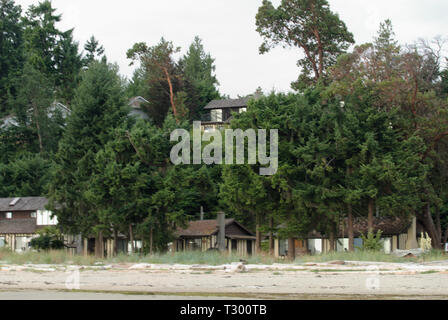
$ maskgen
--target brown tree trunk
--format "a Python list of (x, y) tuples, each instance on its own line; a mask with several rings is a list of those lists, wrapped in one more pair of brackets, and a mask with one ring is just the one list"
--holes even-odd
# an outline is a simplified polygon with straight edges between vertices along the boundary
[(288, 241), (288, 259), (292, 261), (296, 260), (295, 259), (295, 239), (293, 238), (289, 238)]
[(442, 229), (440, 217), (440, 210), (437, 206), (435, 209), (435, 210), (436, 228), (438, 236), (438, 240), (439, 238), (441, 242), (441, 240), (443, 235), (442, 233)]
[(129, 227), (129, 239), (131, 243), (131, 252), (129, 253), (133, 254), (135, 252), (135, 248), (133, 232), (132, 224), (130, 224)]
[(151, 226), (150, 233), (150, 255), (153, 255), (153, 229)]
[(353, 216), (352, 207), (349, 203), (348, 206), (348, 229), (349, 247), (349, 251), (352, 252), (354, 251), (354, 239), (353, 220)]
[(170, 100), (173, 111), (174, 116), (177, 122), (179, 122), (177, 109), (176, 108), (174, 101), (174, 94), (173, 85), (168, 71), (167, 68), (163, 67), (163, 70), (165, 74), (167, 82), (168, 82), (170, 93)]
[(425, 225), (432, 240), (432, 244), (433, 248), (437, 249), (441, 249), (441, 240), (438, 236), (437, 234), (437, 230), (432, 217), (429, 202), (426, 206), (426, 207), (424, 215), (425, 217), (424, 222), (425, 220)]
[(274, 256), (275, 252), (274, 248), (275, 246), (274, 237), (273, 235), (274, 219), (271, 217), (269, 221), (269, 229), (270, 227), (269, 236), (269, 251), (271, 256)]
[(335, 235), (333, 231), (331, 232), (330, 233), (330, 252), (334, 252), (335, 250)]
[(368, 231), (369, 233), (373, 233), (374, 215), (374, 199), (369, 199), (368, 208)]
[(256, 253), (259, 254), (261, 253), (261, 232), (260, 227), (261, 229), (260, 219), (260, 215), (258, 212), (256, 215)]
[(115, 228), (114, 231), (114, 235), (113, 248), (113, 252), (116, 257), (118, 254), (118, 247), (117, 243), (118, 239), (118, 232)]
[(447, 230), (446, 228), (445, 234), (443, 240), (443, 246), (446, 242), (447, 244), (448, 238), (448, 224), (447, 226)]
[(103, 259), (104, 257), (104, 242), (103, 233), (101, 230), (98, 234), (98, 235), (95, 242), (95, 256), (98, 258)]

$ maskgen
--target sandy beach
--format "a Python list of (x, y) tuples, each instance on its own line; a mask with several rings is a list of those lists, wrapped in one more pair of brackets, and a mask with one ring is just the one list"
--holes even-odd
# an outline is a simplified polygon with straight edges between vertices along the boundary
[(4, 265), (0, 267), (0, 299), (11, 299), (18, 298), (33, 299), (35, 292), (47, 292), (49, 299), (57, 299), (58, 295), (52, 296), (49, 292), (61, 292), (60, 299), (68, 292), (84, 293), (84, 299), (96, 299), (94, 293), (102, 295), (97, 299), (116, 299), (116, 294), (137, 295), (146, 295), (165, 299), (181, 297), (212, 298), (287, 299), (448, 299), (448, 262), (437, 262), (421, 264), (411, 263), (407, 264), (352, 262), (335, 262), (328, 263), (293, 265), (244, 265), (240, 264), (217, 266), (206, 266), (131, 264), (101, 266), (31, 265), (14, 266)]

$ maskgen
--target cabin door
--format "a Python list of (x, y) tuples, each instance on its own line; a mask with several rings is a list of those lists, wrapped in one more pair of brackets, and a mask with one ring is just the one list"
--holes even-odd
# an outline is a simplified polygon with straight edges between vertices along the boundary
[(252, 247), (252, 240), (247, 240), (247, 253), (248, 255), (252, 255), (252, 250), (253, 252)]

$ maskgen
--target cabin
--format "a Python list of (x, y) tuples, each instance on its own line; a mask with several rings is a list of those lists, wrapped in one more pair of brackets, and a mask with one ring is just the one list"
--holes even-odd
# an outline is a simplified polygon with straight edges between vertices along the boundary
[[(49, 119), (59, 118), (65, 119), (71, 114), (71, 110), (60, 102), (55, 101), (48, 107), (47, 111), (47, 115)], [(8, 115), (1, 119), (0, 120), (0, 129), (8, 129), (19, 126), (19, 121), (15, 115)], [(34, 109), (27, 109), (27, 116), (30, 120), (34, 115)]]
[(48, 203), (48, 199), (41, 197), (27, 197), (19, 198), (0, 198), (0, 247), (7, 247), (16, 252), (23, 252), (30, 249), (30, 243), (33, 238), (37, 236), (37, 231), (45, 227), (57, 225), (57, 217), (52, 217), (52, 213), (45, 208)]
[(149, 104), (149, 100), (148, 102), (144, 97), (138, 96), (130, 99), (129, 105), (131, 109), (129, 116), (132, 117), (140, 118), (145, 120), (149, 120), (150, 119), (148, 115), (144, 110), (144, 106)]
[[(375, 234), (380, 230), (382, 231), (383, 251), (388, 254), (397, 250), (402, 250), (414, 248), (418, 230), (422, 231), (422, 227), (417, 225), (415, 219), (411, 220), (393, 217), (374, 217), (373, 231)], [(331, 252), (330, 237), (317, 231), (312, 231), (303, 239), (298, 238), (294, 239), (295, 255), (298, 256), (308, 254), (314, 255)], [(355, 251), (362, 249), (363, 245), (363, 241), (361, 235), (367, 235), (368, 231), (367, 217), (354, 218), (353, 224), (354, 234), (354, 243)], [(336, 251), (343, 252), (349, 250), (348, 227), (348, 219), (346, 219), (340, 224), (338, 234), (336, 239)], [(282, 257), (288, 255), (288, 240), (275, 237), (275, 257)], [(281, 224), (278, 229), (284, 228)]]
[[(189, 222), (186, 228), (178, 228), (175, 234), (176, 240), (174, 241), (172, 250), (177, 252), (188, 251), (201, 251), (218, 250), (218, 244), (219, 228), (218, 219), (212, 220), (202, 220)], [(224, 228), (225, 238), (224, 243), (226, 252), (236, 254), (242, 256), (248, 256), (255, 253), (255, 242), (256, 238), (255, 234), (250, 231), (245, 227), (233, 219), (223, 219), (225, 222)]]
[(207, 116), (205, 121), (203, 121), (201, 125), (203, 131), (209, 131), (218, 130), (225, 127), (227, 125), (229, 125), (232, 118), (232, 113), (239, 113), (246, 112), (247, 110), (248, 101), (253, 97), (248, 95), (248, 97), (236, 99), (213, 100), (203, 109), (210, 112)]

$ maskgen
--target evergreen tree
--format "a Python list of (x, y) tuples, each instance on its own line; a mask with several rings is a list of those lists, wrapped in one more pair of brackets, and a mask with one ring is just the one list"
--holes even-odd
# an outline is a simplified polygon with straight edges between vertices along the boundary
[(84, 46), (84, 50), (88, 51), (87, 52), (86, 56), (84, 59), (84, 65), (87, 66), (95, 60), (100, 58), (104, 53), (104, 47), (100, 45), (98, 40), (96, 40), (94, 36), (91, 36), (91, 37), (86, 43)]
[(95, 156), (112, 138), (113, 129), (119, 126), (129, 111), (123, 94), (124, 90), (122, 81), (118, 74), (118, 67), (102, 62), (94, 62), (82, 75), (81, 82), (75, 93), (72, 113), (68, 120), (66, 131), (60, 143), (58, 152), (55, 157), (55, 169), (50, 190), (50, 202), (60, 224), (65, 231), (73, 234), (80, 233), (87, 235), (93, 231), (102, 231), (92, 229), (98, 224), (99, 218), (94, 210), (95, 206), (89, 200), (85, 193), (89, 190), (91, 176), (95, 169)]
[(307, 86), (316, 82), (324, 76), (328, 68), (336, 62), (338, 56), (344, 52), (354, 42), (353, 35), (348, 31), (344, 22), (340, 20), (339, 16), (331, 11), (328, 2), (324, 0), (282, 0), (280, 5), (276, 9), (269, 0), (264, 0), (256, 17), (257, 32), (263, 37), (264, 41), (260, 48), (260, 53), (264, 54), (277, 45), (296, 47), (304, 51), (306, 57), (298, 61), (298, 66), (302, 68), (302, 73), (297, 83), (293, 83), (293, 88), (303, 89)]
[(10, 93), (13, 97), (18, 89), (11, 83), (15, 83), (14, 79), (20, 74), (22, 63), (23, 65), (23, 32), (21, 20), (21, 7), (16, 5), (13, 0), (1, 0), (0, 3), (0, 83), (0, 117), (6, 114), (10, 114), (11, 107), (8, 103)]
[(189, 110), (190, 120), (200, 120), (204, 112), (204, 108), (210, 101), (221, 98), (217, 88), (219, 84), (214, 73), (215, 69), (214, 60), (211, 55), (205, 52), (202, 41), (199, 37), (195, 37), (194, 41), (190, 46), (187, 54), (183, 57), (179, 63), (183, 71), (184, 83), (184, 90), (187, 95), (186, 105)]

